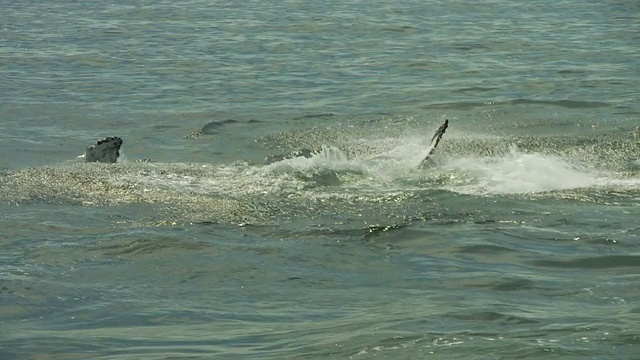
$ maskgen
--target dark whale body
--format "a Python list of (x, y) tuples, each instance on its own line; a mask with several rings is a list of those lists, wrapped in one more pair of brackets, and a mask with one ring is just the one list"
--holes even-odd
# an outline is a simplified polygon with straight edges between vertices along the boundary
[(436, 133), (432, 136), (431, 142), (429, 146), (431, 149), (427, 155), (421, 162), (419, 166), (421, 168), (425, 167), (429, 162), (432, 156), (435, 152), (435, 150), (447, 129), (448, 129), (449, 121), (447, 118), (444, 123), (437, 129)]
[(122, 139), (118, 137), (108, 137), (97, 141), (97, 143), (86, 148), (84, 158), (86, 163), (87, 162), (115, 163), (120, 155), (119, 150), (123, 143)]

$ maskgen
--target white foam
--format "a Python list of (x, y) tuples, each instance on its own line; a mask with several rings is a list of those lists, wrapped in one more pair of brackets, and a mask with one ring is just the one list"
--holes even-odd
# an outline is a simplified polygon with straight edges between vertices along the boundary
[[(443, 155), (438, 166), (419, 170), (416, 164), (422, 160), (424, 142), (417, 138), (397, 139), (396, 145), (381, 153), (351, 158), (338, 148), (326, 147), (309, 158), (297, 157), (262, 166), (239, 163), (223, 165), (165, 164), (138, 165), (141, 171), (118, 176), (122, 179), (148, 186), (150, 191), (154, 189), (170, 189), (177, 192), (189, 192), (202, 194), (247, 195), (269, 194), (287, 196), (320, 196), (324, 193), (356, 197), (365, 194), (384, 194), (409, 192), (430, 187), (444, 189), (455, 192), (476, 195), (537, 193), (558, 190), (598, 187), (640, 188), (640, 179), (627, 179), (573, 164), (569, 159), (548, 154), (520, 152), (515, 146), (502, 156), (486, 157), (472, 156), (456, 157)], [(340, 179), (329, 187), (315, 187), (316, 175), (326, 175), (327, 173)]]
[(344, 153), (339, 149), (335, 147), (326, 147), (324, 145), (320, 151), (309, 158), (302, 156), (282, 160), (266, 166), (261, 169), (265, 172), (281, 173), (295, 171), (311, 171), (324, 169), (340, 171), (343, 170), (364, 170), (356, 162), (350, 161)]
[(406, 138), (393, 139), (393, 143), (388, 150), (363, 158), (366, 160), (378, 161), (384, 164), (385, 163), (399, 164), (406, 168), (417, 168), (425, 157), (431, 152), (434, 144), (428, 145), (423, 137), (404, 137)]
[(556, 190), (582, 188), (603, 185), (608, 181), (593, 170), (579, 167), (558, 156), (536, 153), (525, 153), (518, 151), (516, 147), (512, 147), (508, 153), (500, 157), (485, 158), (471, 157), (451, 159), (443, 165), (444, 170), (462, 173), (464, 181), (448, 188), (453, 191), (464, 193), (487, 194), (504, 194), (535, 193)]

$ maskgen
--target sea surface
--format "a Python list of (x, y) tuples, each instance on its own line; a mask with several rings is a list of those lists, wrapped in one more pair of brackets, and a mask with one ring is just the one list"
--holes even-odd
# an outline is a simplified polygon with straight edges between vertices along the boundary
[[(627, 0), (361, 1), (48, 1), (0, 1), (0, 359), (640, 359), (640, 2)], [(86, 147), (109, 135), (125, 140), (118, 164), (84, 163), (79, 157)], [(448, 118), (450, 126), (429, 161), (423, 166), (434, 132)]]

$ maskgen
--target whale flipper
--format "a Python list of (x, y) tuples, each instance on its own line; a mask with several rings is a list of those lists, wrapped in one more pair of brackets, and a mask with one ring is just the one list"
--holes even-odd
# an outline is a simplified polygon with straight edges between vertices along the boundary
[(122, 145), (123, 141), (120, 137), (108, 137), (97, 141), (97, 143), (86, 148), (84, 158), (86, 163), (87, 162), (115, 163), (120, 155), (119, 150)]
[(421, 168), (426, 166), (431, 157), (434, 153), (437, 146), (442, 138), (448, 127), (449, 121), (447, 118), (444, 123), (439, 127), (435, 133), (432, 138), (429, 146), (431, 149), (429, 153), (421, 162), (419, 166)]

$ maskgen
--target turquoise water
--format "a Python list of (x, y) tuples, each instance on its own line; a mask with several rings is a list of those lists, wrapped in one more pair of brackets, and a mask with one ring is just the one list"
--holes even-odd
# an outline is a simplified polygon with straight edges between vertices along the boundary
[[(73, 2), (21, 2), (3, 4), (0, 19), (0, 347), (0, 359), (370, 359), (634, 359), (640, 357), (640, 85), (640, 7), (636, 1), (557, 2), (497, 0), (478, 3), (418, 1), (317, 2), (289, 1)], [(124, 138), (122, 161), (116, 164), (86, 164), (77, 159), (86, 146), (107, 135)], [(451, 123), (429, 167), (419, 168), (434, 130), (447, 118)], [(311, 157), (279, 157), (303, 149), (311, 150)]]

